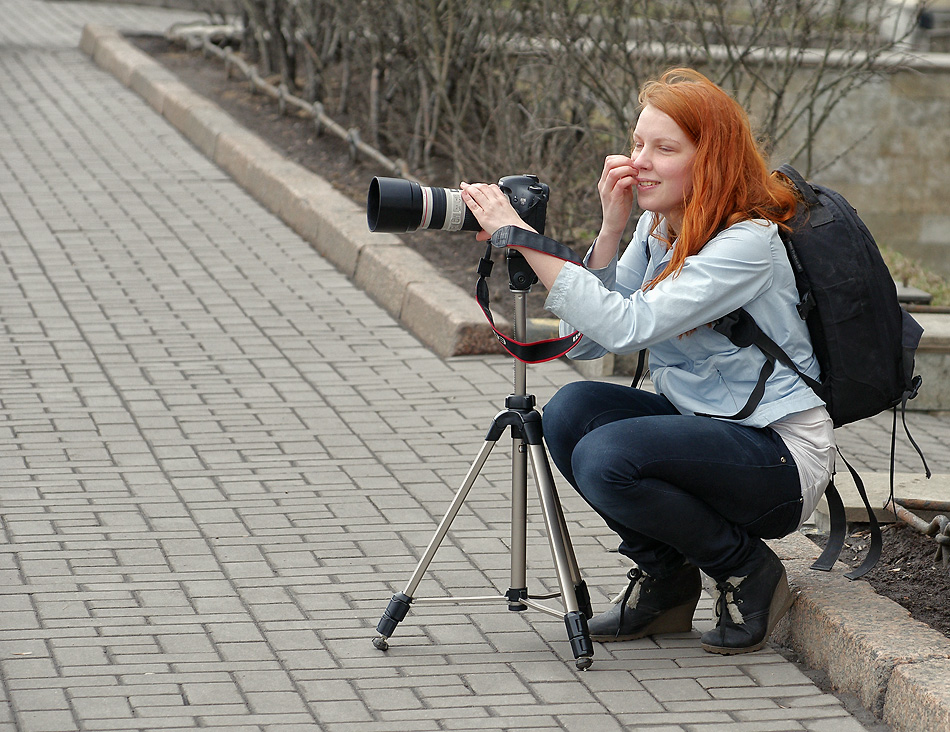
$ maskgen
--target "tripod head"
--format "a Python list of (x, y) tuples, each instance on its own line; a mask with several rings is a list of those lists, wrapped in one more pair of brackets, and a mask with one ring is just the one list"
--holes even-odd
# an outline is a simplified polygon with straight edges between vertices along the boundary
[(526, 259), (521, 253), (514, 249), (508, 248), (506, 252), (509, 280), (509, 287), (512, 292), (528, 292), (532, 286), (538, 282), (537, 276), (528, 263)]

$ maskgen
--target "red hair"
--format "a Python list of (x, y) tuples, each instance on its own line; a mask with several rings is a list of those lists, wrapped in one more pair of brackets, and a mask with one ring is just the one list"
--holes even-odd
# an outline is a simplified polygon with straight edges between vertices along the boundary
[[(753, 219), (766, 219), (781, 225), (793, 216), (797, 198), (783, 177), (771, 175), (764, 156), (755, 139), (747, 113), (736, 100), (700, 73), (687, 67), (667, 70), (659, 79), (645, 83), (639, 96), (640, 109), (648, 105), (670, 116), (696, 146), (691, 178), (691, 192), (687, 195), (681, 228), (670, 263), (647, 287), (651, 287), (661, 280), (680, 271), (687, 257), (697, 253), (720, 231), (738, 222)], [(658, 215), (654, 222), (654, 232), (659, 224)]]

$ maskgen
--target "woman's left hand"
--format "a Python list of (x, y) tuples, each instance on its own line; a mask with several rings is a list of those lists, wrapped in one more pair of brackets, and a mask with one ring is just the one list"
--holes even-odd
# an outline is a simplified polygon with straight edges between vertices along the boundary
[(463, 183), (460, 186), (462, 198), (482, 227), (482, 231), (476, 235), (476, 241), (486, 241), (500, 228), (511, 225), (533, 231), (531, 227), (522, 220), (498, 185), (481, 183), (475, 184)]

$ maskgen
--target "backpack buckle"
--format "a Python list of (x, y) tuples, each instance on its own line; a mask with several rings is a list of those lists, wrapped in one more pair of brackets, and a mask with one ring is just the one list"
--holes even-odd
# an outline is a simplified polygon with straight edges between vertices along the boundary
[(804, 295), (801, 300), (797, 305), (796, 308), (801, 319), (805, 321), (815, 306), (815, 301), (811, 291), (809, 290)]

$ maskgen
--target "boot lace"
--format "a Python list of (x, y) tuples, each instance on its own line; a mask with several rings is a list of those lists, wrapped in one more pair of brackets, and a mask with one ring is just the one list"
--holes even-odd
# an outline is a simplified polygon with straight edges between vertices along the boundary
[[(628, 570), (627, 577), (630, 581), (622, 595), (619, 599), (620, 603), (620, 616), (617, 630), (615, 635), (619, 636), (622, 628), (625, 613), (628, 601), (639, 583), (640, 583), (648, 576), (643, 572), (639, 568), (635, 567)], [(634, 598), (635, 603), (638, 597)]]
[(742, 601), (735, 597), (735, 593), (739, 586), (740, 582), (734, 582), (730, 580), (725, 580), (716, 584), (717, 596), (715, 604), (715, 613), (718, 620), (718, 625), (722, 625), (724, 617), (727, 613), (729, 617), (734, 624), (742, 624), (744, 621), (738, 606)]

